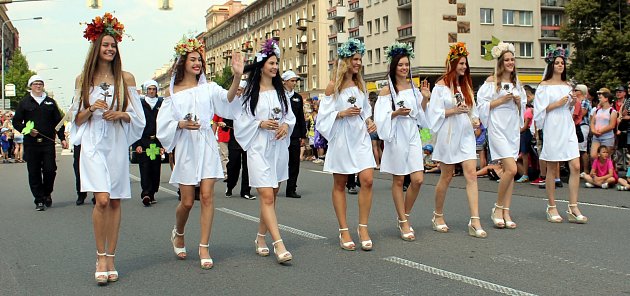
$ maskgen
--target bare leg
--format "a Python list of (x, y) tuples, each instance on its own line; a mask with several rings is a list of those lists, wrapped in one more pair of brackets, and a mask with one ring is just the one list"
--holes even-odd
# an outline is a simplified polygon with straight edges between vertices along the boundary
[[(362, 171), (358, 174), (361, 186), (361, 191), (360, 189), (358, 199), (359, 215), (359, 224), (368, 225), (368, 222), (372, 204), (373, 180), (373, 168), (369, 168)], [(367, 227), (359, 227), (359, 233), (361, 241), (365, 241), (370, 240)]]
[[(579, 158), (576, 158), (569, 161), (570, 176), (569, 179), (569, 204), (577, 204), (578, 200), (579, 182), (579, 171), (580, 165)], [(571, 208), (572, 212), (577, 216), (581, 215), (581, 213), (577, 206)]]
[[(514, 181), (514, 177), (516, 173), (516, 163), (513, 158), (505, 158), (501, 159), (503, 166), (503, 173), (501, 176), (498, 188), (497, 205), (502, 207), (509, 208), (511, 203)], [(504, 219), (508, 221), (511, 221), (508, 210), (504, 212), (499, 210), (495, 212), (495, 217), (498, 219)]]
[[(184, 234), (185, 232), (185, 228), (189, 215), (190, 211), (194, 205), (195, 193), (195, 185), (185, 185), (179, 184), (181, 199), (176, 209), (176, 229), (177, 233)], [(183, 236), (175, 236), (174, 243), (176, 247), (181, 248), (185, 247), (185, 241)], [(181, 258), (186, 258), (186, 254), (182, 254), (178, 256)]]
[[(200, 220), (200, 227), (201, 231), (200, 238), (200, 244), (208, 245), (210, 239), (212, 227), (214, 210), (213, 197), (213, 192), (214, 186), (216, 179), (203, 179), (200, 184), (200, 203), (201, 207)], [(200, 247), (199, 250), (199, 257), (202, 259), (212, 258), (209, 253), (209, 248)]]
[[(278, 191), (273, 189), (275, 188), (265, 187), (263, 188), (257, 188), (259, 196), (261, 212), (261, 220), (264, 224), (261, 226), (259, 223), (259, 231), (264, 230), (260, 228), (266, 228), (271, 235), (274, 242), (282, 239), (279, 230), (275, 208), (275, 201), (276, 197), (274, 192)], [(281, 254), (287, 251), (283, 242), (280, 242), (275, 245), (276, 250), (276, 254)]]
[[(466, 189), (471, 217), (479, 217), (478, 204), (478, 191), (477, 178), (475, 174), (476, 168), (476, 160), (466, 160), (462, 162), (462, 167), (466, 181)], [(476, 229), (481, 229), (480, 219), (471, 219), (471, 225)]]
[[(342, 229), (348, 228), (347, 219), (347, 204), (345, 192), (345, 185), (348, 179), (348, 175), (342, 174), (333, 174), (333, 181), (334, 181), (332, 193), (332, 201), (336, 216), (338, 220), (339, 228)], [(341, 232), (343, 242), (349, 242), (353, 240), (348, 230)]]
[[(106, 219), (109, 218), (108, 211), (110, 201), (108, 192), (94, 192), (96, 203), (93, 209), (92, 218), (94, 235), (97, 253), (107, 253), (107, 248), (106, 250), (107, 242), (108, 227), (109, 221)], [(105, 256), (97, 256), (97, 261), (96, 272), (103, 272), (108, 271), (107, 261)]]
[[(548, 206), (556, 206), (555, 199), (555, 178), (558, 173), (557, 170), (558, 166), (556, 162), (547, 161), (546, 189), (548, 200)], [(557, 208), (550, 208), (548, 212), (552, 215), (558, 215)]]
[[(449, 183), (452, 179), (455, 165), (442, 163), (440, 165), (441, 174), (440, 172), (440, 178), (435, 188), (435, 213), (439, 214), (443, 214), (443, 208)], [(446, 224), (444, 218), (441, 216), (436, 216), (435, 218), (436, 224), (440, 225), (442, 224)]]

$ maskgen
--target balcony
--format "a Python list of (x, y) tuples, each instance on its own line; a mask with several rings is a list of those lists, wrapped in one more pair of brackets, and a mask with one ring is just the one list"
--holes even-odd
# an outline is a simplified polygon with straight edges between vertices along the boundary
[(365, 35), (365, 30), (363, 25), (361, 25), (351, 28), (348, 29), (348, 33), (350, 38), (354, 38), (363, 40), (363, 39)]
[(412, 4), (412, 0), (398, 0), (398, 8), (401, 9), (411, 9)]
[(302, 77), (306, 77), (308, 74), (308, 65), (301, 65), (297, 67), (297, 74)]
[(363, 11), (363, 7), (364, 5), (362, 2), (365, 0), (349, 0), (348, 3), (348, 7), (349, 7), (348, 11), (351, 12), (358, 12)]
[(241, 51), (245, 52), (249, 52), (253, 51), (253, 46), (252, 41), (247, 41), (243, 43), (242, 42), (242, 47)]
[(227, 50), (222, 53), (222, 56), (224, 59), (228, 59), (232, 57), (232, 50)]
[(328, 20), (332, 20), (343, 19), (346, 17), (347, 12), (347, 8), (348, 7), (337, 4), (337, 5), (332, 7), (327, 10)]
[(296, 28), (301, 31), (303, 31), (307, 30), (307, 19), (301, 18), (297, 20), (296, 24)]
[(550, 10), (563, 11), (565, 6), (566, 5), (568, 1), (566, 0), (541, 0), (541, 9), (548, 10)]
[(215, 62), (215, 57), (210, 57), (207, 62), (209, 65), (213, 65), (217, 62)]
[(297, 50), (298, 52), (303, 54), (307, 53), (308, 48), (307, 43), (308, 42), (299, 42), (297, 45)]
[(272, 37), (272, 33), (270, 32), (266, 32), (265, 35), (265, 40), (271, 39)]
[(413, 34), (412, 27), (413, 29), (413, 25), (414, 24), (411, 23), (404, 25), (397, 28), (398, 34), (397, 42), (398, 41), (400, 42), (415, 39), (415, 37)]
[(280, 39), (280, 30), (276, 29), (274, 29), (273, 31), (272, 29), (271, 35), (274, 40), (279, 41)]
[(336, 33), (328, 35), (328, 41), (329, 39), (328, 45), (335, 45), (343, 43), (347, 41), (349, 37), (349, 34), (346, 32), (338, 32), (340, 33)]
[(541, 32), (541, 38), (544, 39), (559, 39), (559, 27), (544, 27), (543, 25)]

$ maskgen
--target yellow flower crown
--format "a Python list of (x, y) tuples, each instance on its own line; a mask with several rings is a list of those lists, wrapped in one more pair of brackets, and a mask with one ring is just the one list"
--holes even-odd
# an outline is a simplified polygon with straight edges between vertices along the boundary
[(194, 51), (198, 51), (199, 49), (203, 48), (203, 43), (201, 43), (198, 39), (194, 38), (181, 38), (183, 39), (179, 41), (174, 48), (175, 50), (177, 55), (182, 56)]
[(447, 56), (447, 62), (450, 62), (458, 59), (462, 57), (466, 57), (470, 54), (469, 53), (464, 42), (459, 42), (455, 44), (450, 46), (450, 48), (449, 52)]

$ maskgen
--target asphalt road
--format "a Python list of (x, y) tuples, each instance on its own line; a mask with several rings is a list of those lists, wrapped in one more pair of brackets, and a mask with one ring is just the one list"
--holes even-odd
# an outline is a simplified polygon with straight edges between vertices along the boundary
[[(478, 239), (467, 236), (468, 209), (462, 177), (455, 177), (449, 190), (444, 214), (451, 231), (445, 235), (432, 231), (430, 222), (437, 175), (427, 175), (410, 220), (418, 236), (415, 242), (405, 242), (399, 238), (390, 190), (391, 176), (376, 172), (374, 198), (369, 228), (375, 247), (372, 252), (340, 250), (336, 222), (330, 199), (332, 176), (321, 172), (321, 165), (303, 162), (299, 182), (301, 199), (286, 199), (282, 188), (277, 207), (283, 240), (295, 258), (290, 265), (278, 265), (273, 256), (262, 258), (253, 252), (259, 201), (224, 197), (225, 185), (219, 181), (215, 187), (215, 214), (210, 249), (216, 266), (208, 271), (200, 269), (196, 248), (199, 237), (199, 205), (192, 210), (186, 233), (189, 259), (182, 261), (176, 259), (169, 240), (177, 199), (168, 180), (170, 169), (163, 164), (162, 189), (156, 196), (159, 204), (144, 208), (139, 200), (140, 186), (136, 178), (132, 177), (133, 199), (124, 202), (121, 232), (116, 258), (121, 281), (98, 288), (93, 280), (95, 253), (91, 221), (92, 205), (75, 206), (74, 177), (69, 154), (58, 156), (58, 171), (52, 207), (44, 212), (36, 212), (28, 186), (25, 164), (0, 164), (0, 295), (299, 295), (489, 295), (494, 294), (523, 295), (630, 295), (630, 214), (630, 192), (580, 188), (580, 208), (591, 220), (585, 225), (548, 223), (545, 219), (545, 191), (527, 184), (517, 184), (511, 209), (518, 226), (516, 230), (499, 230), (491, 227), (490, 210), (496, 197), (497, 183), (484, 179), (479, 180), (481, 217), (488, 239)], [(348, 195), (350, 228), (357, 227), (356, 196)], [(566, 200), (568, 191), (566, 187), (558, 190), (558, 199)], [(567, 203), (559, 201), (559, 209), (564, 213)], [(131, 165), (132, 175), (138, 176), (137, 165)]]

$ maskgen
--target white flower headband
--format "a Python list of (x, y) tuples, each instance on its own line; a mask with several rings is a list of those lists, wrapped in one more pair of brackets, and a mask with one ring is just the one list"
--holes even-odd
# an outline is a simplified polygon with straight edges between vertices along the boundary
[(265, 58), (272, 54), (276, 55), (277, 58), (280, 58), (281, 53), (277, 41), (276, 41), (272, 39), (268, 39), (263, 45), (261, 51), (260, 51), (255, 54), (256, 60), (256, 62), (260, 62)]

